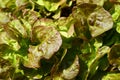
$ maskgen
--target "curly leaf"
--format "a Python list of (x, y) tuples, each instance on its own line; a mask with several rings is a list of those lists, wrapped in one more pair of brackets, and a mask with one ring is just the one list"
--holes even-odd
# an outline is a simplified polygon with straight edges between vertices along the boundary
[(9, 23), (9, 24), (11, 28), (11, 30), (12, 28), (14, 32), (15, 31), (17, 33), (19, 33), (17, 34), (23, 37), (26, 37), (27, 35), (26, 30), (20, 21), (21, 20), (15, 19), (14, 20)]
[(92, 12), (89, 16), (87, 20), (89, 27), (90, 32), (93, 38), (94, 37), (95, 37), (102, 34), (103, 33), (109, 30), (113, 27), (113, 21), (111, 16), (109, 12), (107, 12), (104, 8), (100, 7), (97, 7), (94, 12)]
[(120, 3), (120, 0), (109, 0), (110, 2), (115, 3)]
[(10, 8), (8, 9), (12, 8), (12, 9), (16, 7), (15, 2), (17, 0), (0, 0), (0, 8)]
[(56, 26), (52, 19), (44, 18), (40, 18), (42, 19), (39, 19), (35, 22), (33, 26), (37, 26), (41, 25), (42, 26), (54, 26), (55, 27)]
[(19, 7), (23, 5), (26, 5), (24, 4), (28, 1), (26, 0), (16, 0), (16, 2), (15, 3), (17, 7)]
[(119, 15), (120, 11), (120, 5), (116, 4), (114, 6), (115, 11), (112, 15), (113, 21), (117, 21), (115, 20), (119, 19), (120, 13)]
[[(90, 30), (90, 32), (92, 36), (92, 37), (96, 37), (96, 36), (100, 35), (106, 31), (110, 30), (113, 26), (113, 21), (111, 16), (109, 12), (108, 12), (103, 8), (100, 6), (98, 6), (94, 4), (85, 3), (83, 4), (77, 6), (79, 7), (75, 8), (74, 7), (73, 16), (74, 17), (76, 21), (75, 24), (75, 28), (76, 32), (80, 38), (86, 39), (84, 38), (87, 36), (89, 36), (89, 32)], [(88, 29), (89, 27), (89, 30)]]
[[(16, 50), (16, 51), (20, 49), (20, 46), (17, 40), (11, 37), (9, 33), (4, 31), (1, 31), (0, 34), (0, 45), (4, 44), (9, 46), (10, 49)], [(4, 47), (4, 46), (3, 45), (3, 47)]]
[(117, 23), (116, 31), (119, 33), (120, 33), (120, 22)]
[(52, 27), (38, 26), (34, 28), (32, 32), (32, 42), (34, 42), (38, 44), (39, 45), (35, 46), (31, 45), (29, 48), (29, 52), (28, 56), (29, 62), (28, 60), (27, 64), (24, 64), (25, 66), (33, 68), (38, 67), (39, 67), (39, 62), (41, 58), (50, 59), (55, 52), (58, 51), (62, 43), (62, 40), (60, 35), (57, 30), (56, 31), (54, 27)]
[(119, 80), (120, 78), (119, 79), (120, 73), (108, 73), (107, 75), (103, 76), (102, 80)]
[(53, 11), (57, 10), (59, 6), (66, 2), (66, 0), (37, 0), (37, 2), (36, 3), (40, 5), (45, 7), (48, 11)]
[(96, 4), (102, 6), (103, 6), (104, 2), (104, 0), (77, 0), (77, 4), (85, 3), (89, 3)]
[(10, 61), (4, 59), (0, 57), (0, 79), (7, 79), (8, 80), (10, 75), (12, 75), (9, 73), (13, 71), (11, 70), (14, 70), (12, 66), (11, 65)]
[(72, 16), (70, 14), (70, 16), (66, 18), (66, 17), (59, 18), (58, 22), (57, 20), (56, 23), (61, 34), (63, 36), (67, 38), (71, 38), (69, 37), (73, 36), (74, 30), (74, 20)]
[(115, 44), (117, 45), (113, 45), (109, 53), (108, 54), (108, 59), (110, 64), (116, 67), (120, 68), (120, 44)]
[(76, 56), (74, 61), (72, 65), (68, 68), (63, 70), (63, 73), (62, 71), (61, 76), (65, 79), (69, 79), (69, 80), (74, 78), (78, 75), (79, 71), (79, 67), (80, 67), (79, 63), (79, 59), (78, 56)]
[(89, 29), (87, 23), (87, 17), (90, 16), (88, 15), (92, 13), (97, 6), (97, 5), (85, 3), (83, 4), (81, 4), (74, 8), (72, 13), (73, 17), (75, 20), (75, 25), (74, 23), (75, 27), (75, 31), (78, 37), (84, 39), (85, 40), (90, 37), (90, 34)]
[[(99, 48), (97, 52), (97, 56), (96, 54), (95, 58), (91, 59), (93, 60), (88, 62), (90, 63), (87, 64), (89, 64), (88, 69), (88, 74), (91, 75), (87, 78), (91, 78), (94, 74), (95, 76), (95, 74), (97, 71), (99, 67), (100, 61), (103, 57), (103, 56), (109, 52), (110, 50), (111, 49), (107, 46), (102, 46), (104, 47)], [(106, 66), (105, 65), (105, 67), (106, 67)]]
[(0, 8), (5, 8), (7, 4), (10, 0), (0, 0)]
[(9, 22), (10, 20), (10, 19), (7, 13), (4, 12), (0, 12), (0, 22), (1, 24), (5, 24)]
[[(37, 19), (41, 17), (41, 16), (37, 11), (33, 11), (29, 9), (24, 9), (23, 11), (22, 9), (23, 15), (23, 19), (24, 19), (29, 22), (29, 24), (33, 25), (37, 20)], [(24, 23), (24, 22), (23, 21), (23, 23)]]

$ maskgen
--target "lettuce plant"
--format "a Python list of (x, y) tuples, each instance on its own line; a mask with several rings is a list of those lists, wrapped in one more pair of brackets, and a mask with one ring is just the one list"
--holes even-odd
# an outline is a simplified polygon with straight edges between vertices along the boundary
[(119, 80), (120, 70), (120, 0), (0, 0), (0, 79), (7, 80), (65, 80)]

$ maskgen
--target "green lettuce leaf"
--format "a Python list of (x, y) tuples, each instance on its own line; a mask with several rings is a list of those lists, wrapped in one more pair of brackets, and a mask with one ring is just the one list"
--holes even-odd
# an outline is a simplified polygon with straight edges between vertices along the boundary
[(9, 14), (8, 13), (2, 12), (0, 10), (0, 24), (5, 24), (9, 22), (10, 20)]
[(58, 9), (58, 7), (66, 2), (66, 0), (46, 0), (48, 1), (44, 0), (37, 0), (37, 2), (36, 3), (40, 5), (45, 7), (48, 11), (54, 11)]
[[(10, 49), (15, 50), (16, 51), (20, 49), (20, 46), (17, 40), (14, 38), (14, 35), (11, 36), (11, 33), (8, 32), (8, 31), (5, 31), (5, 30), (0, 31), (0, 45), (8, 45)], [(2, 47), (2, 46), (1, 47)], [(4, 47), (4, 46), (3, 47)]]
[(15, 30), (17, 34), (18, 32), (18, 36), (19, 35), (23, 37), (26, 37), (27, 35), (26, 30), (20, 21), (21, 20), (15, 19), (14, 20), (9, 23), (9, 24), (11, 28), (11, 30), (12, 28), (14, 32)]
[(103, 80), (118, 80), (120, 75), (120, 73), (109, 73), (105, 75), (102, 79)]

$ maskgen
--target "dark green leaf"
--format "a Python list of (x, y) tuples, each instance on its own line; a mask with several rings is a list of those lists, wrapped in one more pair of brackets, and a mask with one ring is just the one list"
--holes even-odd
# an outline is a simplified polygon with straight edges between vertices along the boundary
[(120, 46), (119, 44), (115, 44), (117, 45), (113, 45), (109, 53), (108, 52), (108, 57), (109, 63), (115, 67), (117, 67), (119, 70), (120, 64), (120, 48), (119, 50)]

